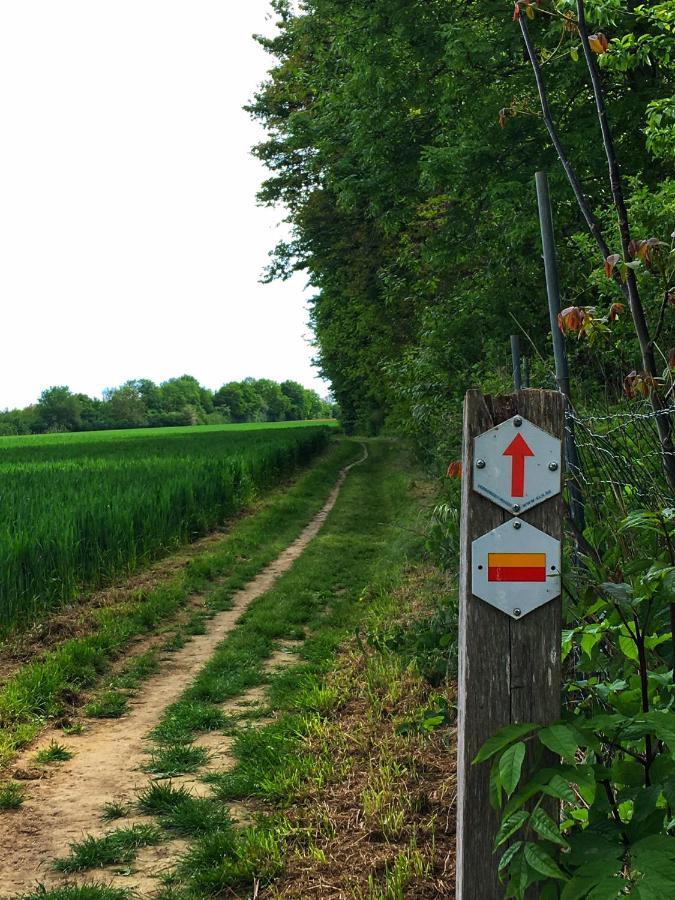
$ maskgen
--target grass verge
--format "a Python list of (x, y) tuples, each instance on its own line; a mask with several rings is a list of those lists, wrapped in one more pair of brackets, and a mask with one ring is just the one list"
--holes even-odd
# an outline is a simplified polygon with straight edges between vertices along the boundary
[(278, 555), (322, 506), (342, 467), (359, 455), (361, 447), (353, 442), (341, 441), (291, 487), (270, 496), (257, 512), (236, 522), (224, 539), (208, 551), (192, 559), (181, 573), (149, 591), (140, 591), (134, 599), (118, 607), (96, 611), (95, 633), (69, 640), (21, 669), (8, 680), (0, 691), (0, 769), (11, 760), (16, 751), (30, 743), (47, 720), (57, 720), (72, 713), (84, 691), (92, 687), (134, 638), (152, 632), (177, 614), (192, 594), (204, 592), (204, 617), (226, 607), (232, 595)]

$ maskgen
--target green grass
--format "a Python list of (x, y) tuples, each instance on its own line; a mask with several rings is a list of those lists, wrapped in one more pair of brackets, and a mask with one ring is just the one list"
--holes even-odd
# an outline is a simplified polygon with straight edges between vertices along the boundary
[(0, 768), (17, 751), (32, 741), (44, 720), (68, 713), (75, 697), (97, 683), (112, 661), (137, 636), (153, 632), (162, 623), (176, 616), (187, 599), (197, 591), (204, 593), (205, 609), (211, 612), (229, 607), (232, 596), (288, 545), (323, 504), (334, 483), (340, 469), (360, 454), (359, 445), (343, 440), (289, 488), (273, 493), (255, 513), (237, 521), (219, 543), (192, 559), (183, 572), (149, 591), (140, 591), (135, 598), (122, 606), (95, 611), (95, 628), (92, 634), (64, 642), (61, 646), (26, 665), (0, 688)]
[(124, 818), (128, 816), (130, 811), (130, 806), (131, 805), (119, 802), (109, 802), (104, 805), (101, 817), (104, 821), (112, 821)]
[(137, 805), (141, 812), (158, 817), (163, 828), (186, 836), (192, 836), (231, 829), (232, 822), (228, 809), (208, 798), (195, 797), (183, 787), (176, 788), (170, 783), (153, 783), (139, 796)]
[(129, 890), (111, 887), (101, 884), (92, 883), (80, 886), (68, 885), (50, 890), (41, 887), (34, 893), (21, 895), (19, 900), (128, 900), (132, 894)]
[[(420, 507), (410, 495), (408, 471), (400, 464), (401, 449), (384, 443), (373, 442), (369, 462), (353, 470), (325, 527), (287, 574), (266, 594), (255, 601), (178, 702), (168, 709), (152, 736), (162, 752), (167, 741), (170, 750), (188, 745), (209, 721), (208, 709), (220, 714), (222, 702), (240, 696), (249, 686), (269, 683), (271, 705), (286, 714), (262, 730), (243, 723), (237, 728), (234, 747), (237, 764), (233, 770), (203, 777), (212, 787), (212, 796), (200, 802), (207, 822), (209, 808), (216, 812), (223, 802), (252, 798), (278, 807), (342, 774), (338, 764), (327, 758), (318, 759), (302, 752), (305, 715), (315, 722), (344, 701), (339, 689), (325, 687), (321, 676), (330, 668), (336, 649), (367, 613), (365, 588), (371, 584), (386, 585), (404, 567), (407, 554), (421, 542), (409, 528)], [(240, 831), (209, 827), (196, 837), (173, 879), (171, 896), (193, 900), (243, 891), (257, 878), (264, 882), (283, 871), (290, 836), (298, 837), (284, 817), (272, 816)], [(280, 642), (301, 636), (308, 636), (299, 650), (299, 663), (270, 677), (263, 667)], [(199, 707), (199, 716), (191, 716), (190, 709)]]
[(7, 810), (14, 810), (20, 808), (24, 800), (24, 792), (22, 787), (15, 782), (0, 782), (0, 811)]
[(293, 421), (271, 423), (267, 422), (239, 423), (220, 425), (175, 426), (152, 428), (118, 429), (114, 430), (79, 432), (65, 432), (35, 435), (5, 436), (0, 437), (0, 449), (11, 449), (18, 446), (65, 445), (99, 443), (111, 441), (115, 442), (121, 439), (137, 439), (141, 440), (151, 437), (160, 439), (171, 436), (184, 436), (192, 434), (255, 432), (256, 431), (272, 431), (323, 426), (334, 429), (338, 427), (337, 421), (333, 419)]
[(327, 444), (329, 430), (323, 426), (295, 428), (223, 429), (133, 434), (63, 436), (3, 440), (0, 473), (4, 487), (0, 497), (0, 629), (24, 624), (89, 589), (135, 570), (224, 523), (311, 460)]
[(127, 712), (129, 700), (139, 689), (142, 683), (160, 670), (159, 650), (150, 650), (134, 659), (123, 668), (121, 672), (109, 681), (100, 692), (85, 708), (85, 714), (90, 717), (108, 719), (119, 718)]
[(184, 743), (179, 743), (160, 748), (152, 754), (151, 760), (147, 766), (147, 771), (163, 778), (169, 778), (198, 771), (209, 760), (208, 752), (202, 747)]
[(54, 870), (66, 874), (71, 874), (112, 865), (133, 863), (139, 849), (160, 843), (162, 835), (157, 828), (147, 825), (136, 825), (130, 828), (115, 830), (101, 838), (85, 837), (83, 841), (70, 845), (70, 856), (58, 859), (53, 864)]
[(39, 751), (35, 757), (36, 762), (43, 764), (50, 764), (68, 761), (73, 758), (74, 753), (64, 746), (52, 739), (49, 746)]

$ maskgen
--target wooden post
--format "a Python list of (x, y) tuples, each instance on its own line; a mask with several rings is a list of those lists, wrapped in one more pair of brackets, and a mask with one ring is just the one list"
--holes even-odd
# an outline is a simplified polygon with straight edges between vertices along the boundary
[[(564, 397), (556, 391), (524, 390), (508, 396), (489, 397), (474, 389), (466, 394), (464, 413), (460, 581), (459, 650), (457, 870), (457, 900), (502, 900), (505, 892), (497, 877), (498, 856), (492, 851), (500, 816), (489, 803), (490, 763), (471, 765), (482, 744), (504, 725), (527, 722), (550, 724), (560, 718), (561, 599), (550, 601), (517, 621), (472, 594), (472, 542), (514, 517), (511, 513), (473, 491), (475, 437), (518, 414), (560, 440), (564, 435)], [(520, 514), (519, 518), (558, 540), (562, 538), (563, 508), (560, 494)]]

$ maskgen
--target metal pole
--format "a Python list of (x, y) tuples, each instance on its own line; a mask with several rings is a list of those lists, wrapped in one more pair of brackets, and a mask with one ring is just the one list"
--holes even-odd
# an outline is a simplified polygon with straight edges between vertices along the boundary
[[(547, 176), (545, 172), (540, 171), (535, 174), (540, 224), (550, 320), (557, 384), (560, 391), (565, 396), (568, 410), (572, 409), (570, 380), (567, 353), (563, 335), (559, 327), (558, 316), (561, 311), (560, 291), (557, 264), (552, 212)], [(577, 478), (580, 470), (573, 420), (568, 416), (565, 434), (565, 443), (567, 466), (572, 475), (569, 485), (570, 509), (573, 522), (582, 532), (585, 526), (585, 519), (581, 492)]]
[(513, 379), (514, 387), (515, 391), (519, 391), (522, 389), (521, 366), (521, 358), (520, 339), (519, 335), (510, 335), (512, 357)]

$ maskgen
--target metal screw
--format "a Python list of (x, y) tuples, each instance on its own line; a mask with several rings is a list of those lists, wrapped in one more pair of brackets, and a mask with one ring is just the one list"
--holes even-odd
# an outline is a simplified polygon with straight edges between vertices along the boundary
[(512, 506), (512, 510), (515, 514), (516, 513), (520, 512), (521, 508), (519, 504), (515, 504)]
[(550, 471), (554, 472), (558, 470), (558, 463), (554, 462), (550, 462), (548, 467)]
[(516, 416), (513, 421), (513, 423), (515, 427), (519, 427), (522, 425), (523, 421), (521, 417), (520, 416)]
[(486, 461), (482, 459), (477, 459), (476, 464), (477, 468), (482, 469), (486, 468)]
[(513, 616), (517, 618), (521, 616), (522, 612), (520, 608), (514, 608), (513, 611)]
[(514, 529), (518, 530), (522, 527), (522, 523), (519, 521), (514, 521), (513, 524)]

